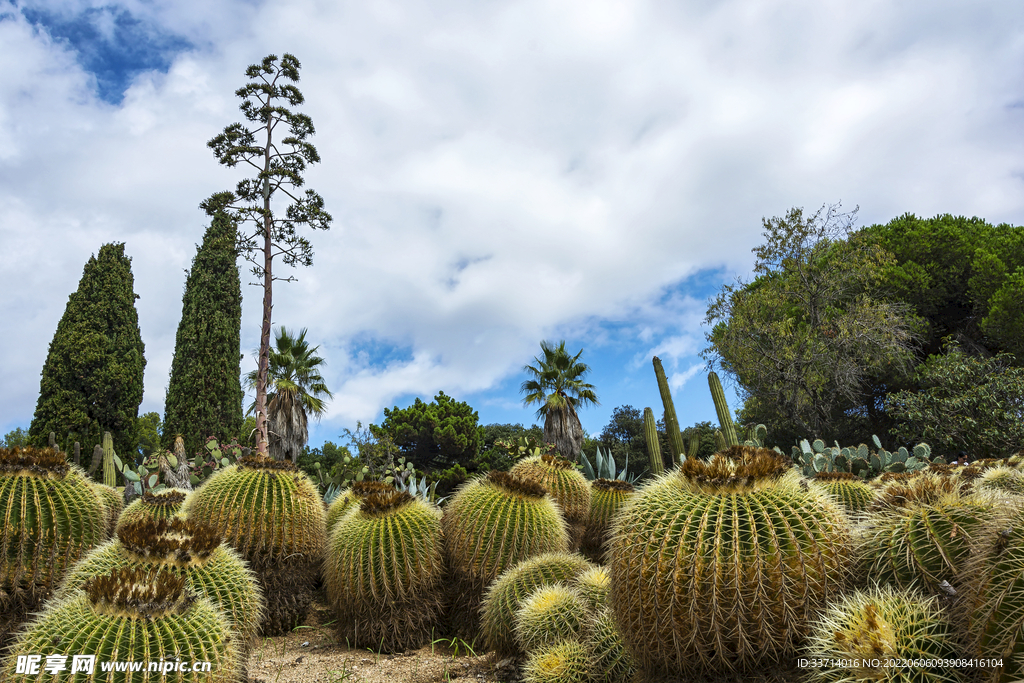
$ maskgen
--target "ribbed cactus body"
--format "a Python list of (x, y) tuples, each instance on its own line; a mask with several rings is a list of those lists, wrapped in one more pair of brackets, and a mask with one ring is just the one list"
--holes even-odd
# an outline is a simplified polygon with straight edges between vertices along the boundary
[(575, 553), (555, 552), (541, 554), (522, 561), (501, 574), (488, 588), (482, 606), (481, 632), (486, 646), (503, 657), (520, 654), (521, 650), (514, 637), (514, 617), (524, 599), (536, 588), (558, 582), (565, 582), (593, 568), (585, 558)]
[(124, 508), (124, 504), (122, 496), (114, 488), (95, 482), (90, 481), (93, 487), (99, 495), (104, 505), (105, 513), (106, 536), (110, 537), (114, 536), (118, 519)]
[(571, 462), (559, 457), (550, 455), (541, 455), (523, 459), (512, 468), (511, 474), (522, 477), (531, 477), (540, 481), (548, 490), (553, 499), (559, 504), (569, 528), (571, 549), (578, 548), (583, 536), (585, 522), (590, 509), (591, 499), (591, 489), (590, 484)]
[(596, 479), (591, 484), (591, 495), (589, 511), (585, 523), (585, 529), (581, 545), (581, 552), (590, 560), (601, 563), (605, 562), (606, 545), (610, 534), (612, 518), (634, 492), (634, 486), (628, 482), (604, 479)]
[(0, 644), (29, 611), (36, 609), (57, 585), (65, 572), (87, 552), (106, 538), (106, 510), (99, 496), (80, 469), (66, 462), (62, 453), (49, 449), (0, 449)]
[(521, 604), (514, 617), (514, 631), (517, 643), (524, 652), (529, 652), (546, 645), (553, 645), (562, 640), (571, 639), (582, 640), (586, 633), (589, 620), (587, 600), (575, 590), (560, 582), (541, 586), (532, 591)]
[(393, 491), (371, 495), (359, 502), (338, 522), (330, 538), (324, 566), (324, 580), (328, 598), (337, 615), (341, 636), (354, 646), (389, 652), (418, 648), (429, 642), (442, 606), (441, 592), (444, 570), (441, 542), (441, 511), (435, 506), (406, 493)]
[(930, 595), (945, 595), (940, 585), (944, 581), (956, 587), (972, 547), (980, 532), (1000, 514), (999, 504), (993, 497), (981, 494), (962, 495), (958, 483), (947, 477), (923, 475), (905, 482), (892, 482), (884, 488), (865, 521), (858, 553), (861, 564), (858, 574), (865, 580), (905, 588), (918, 587)]
[(139, 570), (151, 572), (164, 571), (186, 578), (185, 588), (208, 598), (225, 612), (238, 636), (240, 648), (245, 651), (258, 635), (264, 608), (264, 599), (258, 581), (235, 550), (221, 542), (220, 537), (212, 528), (198, 521), (176, 518), (168, 520), (141, 519), (119, 527), (118, 537), (92, 550), (68, 572), (54, 599), (67, 599), (93, 578), (107, 575), (113, 570)]
[(507, 472), (492, 471), (485, 476), (475, 478), (464, 484), (446, 505), (442, 520), (445, 560), (451, 577), (448, 608), (451, 630), (469, 639), (477, 637), (479, 629), (478, 613), (484, 589), (505, 570), (535, 555), (551, 552), (565, 552), (569, 546), (566, 525), (560, 510), (543, 485)]
[(169, 488), (154, 493), (148, 490), (125, 507), (119, 517), (115, 532), (123, 526), (145, 520), (167, 520), (176, 516), (181, 510), (189, 492), (175, 488)]
[[(81, 673), (69, 680), (107, 680), (117, 683), (130, 680), (134, 683), (199, 682), (230, 682), (239, 679), (240, 665), (239, 654), (226, 617), (208, 598), (198, 598), (184, 588), (184, 579), (163, 573), (152, 575), (144, 571), (124, 570), (91, 580), (85, 591), (78, 591), (64, 601), (53, 603), (20, 635), (3, 666), (6, 682), (15, 683), (41, 680), (39, 675), (16, 674), (16, 654), (63, 655), (67, 657), (65, 675), (71, 670), (72, 655), (96, 655), (94, 678)], [(173, 661), (177, 658), (183, 663), (210, 662), (209, 672), (149, 671), (149, 662)], [(144, 669), (138, 673), (102, 674), (101, 665), (107, 662), (141, 662)]]
[(237, 463), (218, 471), (188, 497), (183, 510), (188, 517), (209, 522), (223, 535), (224, 541), (236, 549), (258, 576), (267, 602), (267, 608), (261, 630), (264, 635), (279, 635), (302, 623), (308, 611), (314, 585), (319, 576), (326, 539), (325, 514), (321, 498), (315, 485), (289, 461), (276, 461), (262, 456), (242, 457)]
[[(815, 625), (802, 656), (817, 661), (818, 665), (807, 669), (808, 680), (823, 683), (847, 683), (855, 681), (886, 681), (905, 683), (937, 683), (963, 680), (963, 676), (953, 667), (942, 661), (965, 658), (954, 641), (952, 630), (936, 598), (926, 596), (922, 593), (886, 586), (849, 594), (829, 604)], [(906, 662), (916, 662), (909, 666), (902, 666)], [(929, 659), (936, 666), (927, 666)]]
[(613, 616), (609, 607), (598, 611), (593, 621), (585, 643), (591, 655), (590, 671), (591, 679), (594, 683), (628, 683), (632, 678), (634, 671), (633, 659), (626, 648)]
[(576, 590), (585, 600), (590, 611), (595, 614), (606, 609), (609, 605), (608, 601), (611, 582), (610, 575), (608, 568), (603, 566), (596, 566), (588, 569), (569, 581), (568, 585)]
[(1014, 467), (1004, 466), (986, 469), (975, 482), (975, 487), (980, 490), (990, 490), (1020, 495), (1024, 495), (1024, 472)]
[(640, 489), (616, 517), (611, 556), (611, 602), (619, 629), (636, 663), (646, 674), (674, 676), (728, 670), (746, 670), (789, 659), (807, 629), (807, 620), (843, 587), (850, 554), (850, 530), (846, 516), (823, 492), (804, 486), (788, 459), (770, 450), (737, 446), (706, 461), (691, 460)]
[[(643, 414), (644, 432), (645, 442), (648, 454), (651, 473), (656, 476), (664, 473), (664, 462), (662, 457), (657, 426), (653, 411), (650, 407), (645, 407)], [(679, 455), (675, 454), (675, 459), (678, 459)]]
[(525, 683), (584, 683), (589, 680), (589, 653), (586, 647), (577, 640), (568, 640), (540, 648), (531, 653), (523, 667), (522, 674)]
[(875, 499), (876, 491), (856, 475), (844, 472), (820, 472), (815, 475), (813, 482), (838, 500), (849, 514), (858, 515), (866, 511)]
[(685, 452), (683, 440), (667, 377), (660, 359), (656, 356), (652, 359), (660, 394), (663, 402), (664, 414), (664, 422), (669, 441), (671, 451), (670, 458), (672, 462), (677, 462), (680, 455)]
[(336, 523), (346, 514), (351, 507), (372, 493), (377, 493), (395, 490), (393, 485), (384, 482), (362, 481), (356, 481), (353, 485), (341, 492), (328, 508), (325, 521), (327, 537), (328, 539)]
[(739, 444), (738, 436), (735, 427), (725, 396), (724, 391), (719, 378), (715, 372), (711, 371), (708, 376), (709, 386), (716, 412), (720, 425), (720, 429), (725, 441), (727, 447), (735, 446)]

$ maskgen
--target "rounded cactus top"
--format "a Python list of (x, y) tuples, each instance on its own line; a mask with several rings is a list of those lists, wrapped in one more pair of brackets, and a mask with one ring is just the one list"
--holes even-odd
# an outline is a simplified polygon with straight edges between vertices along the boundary
[(385, 482), (371, 481), (356, 481), (350, 486), (350, 490), (353, 495), (364, 498), (374, 493), (381, 493), (389, 491), (396, 491), (393, 485)]
[(393, 490), (370, 493), (360, 501), (360, 511), (365, 514), (372, 516), (382, 516), (399, 509), (413, 502), (416, 498), (409, 493), (402, 491)]
[(149, 561), (162, 561), (187, 564), (197, 560), (202, 561), (209, 557), (222, 543), (222, 537), (215, 527), (197, 520), (187, 520), (179, 518), (162, 519), (142, 518), (125, 523), (117, 531), (117, 537), (123, 547), (130, 552)]
[(823, 472), (825, 471), (816, 473), (813, 479), (819, 482), (850, 481), (863, 481), (859, 476), (849, 472)]
[(575, 469), (574, 464), (568, 460), (552, 454), (542, 454), (539, 461), (548, 467), (553, 469), (564, 470)]
[(604, 491), (627, 492), (631, 492), (635, 491), (635, 487), (630, 483), (625, 481), (600, 478), (592, 481), (591, 484), (594, 489)]
[(42, 477), (64, 478), (70, 467), (64, 454), (51, 448), (17, 447), (13, 448), (0, 448), (0, 474)]
[(675, 472), (693, 488), (704, 493), (742, 493), (760, 489), (775, 482), (792, 469), (791, 459), (773, 450), (748, 446), (733, 446), (726, 450), (716, 453), (709, 460), (687, 459)]
[(176, 488), (168, 488), (154, 493), (148, 490), (143, 493), (140, 499), (145, 506), (163, 507), (180, 506), (184, 501), (187, 495), (186, 491)]
[(938, 505), (954, 503), (962, 499), (963, 493), (959, 483), (948, 477), (932, 475), (925, 475), (906, 480), (893, 482), (884, 488), (870, 508), (873, 512), (881, 510), (899, 508), (907, 508), (917, 505)]
[(548, 494), (548, 488), (535, 478), (512, 474), (504, 471), (492, 470), (486, 476), (484, 481), (515, 495), (536, 498), (541, 498)]
[(112, 569), (109, 574), (95, 577), (86, 582), (84, 589), (88, 598), (98, 613), (149, 619), (159, 618), (169, 614), (183, 614), (197, 601), (197, 596), (185, 588), (187, 578), (167, 571), (152, 572), (138, 568)]
[(275, 471), (293, 472), (298, 470), (297, 465), (289, 460), (276, 460), (265, 455), (255, 454), (257, 455), (243, 456), (237, 460), (237, 464), (240, 469), (268, 470)]

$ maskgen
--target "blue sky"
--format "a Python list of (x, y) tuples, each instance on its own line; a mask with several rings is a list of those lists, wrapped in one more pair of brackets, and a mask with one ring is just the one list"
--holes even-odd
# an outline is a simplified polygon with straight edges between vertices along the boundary
[[(660, 355), (671, 377), (681, 421), (716, 420), (702, 361), (706, 300), (724, 284), (749, 278), (763, 218), (837, 202), (860, 207), (861, 226), (903, 215), (961, 214), (1020, 225), (1024, 206), (1024, 5), (1018, 2), (732, 0), (674, 3), (602, 0), (544, 0), (494, 3), (378, 1), (353, 3), (40, 0), (0, 2), (0, 62), (17, 67), (0, 70), (0, 238), (7, 254), (0, 262), (0, 314), (12, 330), (0, 342), (0, 434), (31, 421), (48, 344), (87, 259), (105, 242), (124, 241), (133, 266), (147, 364), (142, 412), (162, 410), (185, 276), (207, 223), (198, 203), (213, 193), (233, 188), (241, 172), (218, 166), (205, 142), (241, 117), (234, 91), (245, 83), (244, 68), (271, 53), (293, 52), (302, 62), (301, 83), (322, 162), (305, 175), (336, 219), (330, 232), (311, 234), (315, 264), (275, 290), (274, 323), (308, 330), (327, 360), (326, 378), (335, 395), (326, 418), (312, 429), (311, 446), (382, 417), (382, 409), (444, 392), (477, 408), (482, 422), (534, 422), (534, 409), (522, 406), (518, 387), (544, 338), (582, 350), (602, 405), (580, 412), (585, 429), (597, 435), (618, 405), (661, 406), (650, 360)], [(248, 370), (260, 323), (260, 291), (243, 288), (243, 372)]]

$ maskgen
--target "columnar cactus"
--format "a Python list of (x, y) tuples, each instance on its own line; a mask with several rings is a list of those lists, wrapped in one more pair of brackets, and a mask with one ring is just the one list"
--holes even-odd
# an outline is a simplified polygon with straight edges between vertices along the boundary
[(441, 544), (441, 511), (435, 506), (419, 498), (393, 490), (371, 493), (360, 501), (338, 522), (331, 536), (324, 565), (324, 580), (328, 597), (337, 615), (341, 636), (354, 646), (389, 652), (419, 648), (429, 641), (442, 607), (441, 590), (444, 572)]
[[(656, 476), (664, 473), (664, 462), (662, 457), (658, 432), (653, 410), (646, 406), (643, 413), (645, 442), (648, 454), (651, 473)], [(680, 459), (685, 455), (679, 455)]]
[(500, 657), (514, 656), (522, 653), (514, 636), (514, 616), (518, 611), (523, 600), (535, 589), (541, 586), (567, 581), (593, 568), (586, 559), (576, 553), (554, 552), (537, 555), (518, 563), (501, 574), (487, 589), (482, 606), (481, 632), (486, 648), (496, 651)]
[(727, 447), (735, 446), (739, 445), (738, 437), (734, 423), (731, 416), (722, 385), (719, 378), (715, 372), (711, 371), (708, 376), (709, 386), (719, 422), (721, 431), (724, 437)]
[(857, 573), (866, 579), (903, 588), (918, 587), (929, 594), (944, 595), (943, 584), (956, 586), (962, 574), (964, 564), (980, 532), (1000, 514), (1000, 504), (993, 497), (980, 494), (963, 495), (957, 482), (947, 477), (923, 474), (907, 481), (888, 483), (872, 506), (867, 518), (859, 551), (862, 567)]
[(462, 486), (446, 505), (442, 522), (445, 558), (450, 575), (449, 612), (452, 631), (467, 640), (476, 638), (479, 633), (479, 611), (484, 589), (505, 570), (532, 556), (548, 552), (565, 552), (569, 546), (566, 525), (559, 508), (543, 485), (537, 481), (506, 472), (492, 471), (485, 476), (472, 479)]
[[(71, 672), (73, 655), (95, 655), (94, 676), (78, 673), (73, 680), (131, 680), (143, 683), (170, 682), (234, 682), (240, 675), (240, 654), (223, 613), (207, 597), (199, 598), (186, 589), (184, 577), (161, 571), (155, 573), (137, 569), (121, 569), (90, 580), (85, 587), (64, 601), (53, 603), (20, 635), (3, 667), (6, 682), (19, 683), (39, 680), (41, 671), (17, 673), (17, 655), (36, 653), (64, 657), (65, 675)], [(100, 667), (107, 662), (139, 662), (145, 668), (136, 674), (103, 674)], [(176, 660), (184, 664), (209, 662), (211, 670), (195, 672), (175, 666)], [(149, 671), (149, 662), (166, 662), (166, 670)]]
[(677, 676), (726, 670), (744, 671), (791, 659), (807, 630), (807, 621), (844, 587), (851, 548), (848, 517), (821, 491), (804, 485), (788, 459), (775, 451), (737, 445), (707, 461), (691, 460), (640, 489), (615, 518), (610, 567), (612, 584), (611, 601), (619, 631), (639, 668), (647, 675)]
[(258, 576), (267, 602), (267, 609), (261, 629), (264, 635), (279, 635), (302, 623), (308, 611), (313, 588), (319, 576), (326, 539), (325, 514), (321, 498), (315, 485), (289, 461), (278, 461), (262, 456), (245, 456), (236, 463), (218, 471), (187, 498), (183, 511), (188, 518), (208, 521), (223, 535), (224, 541), (236, 549)]
[(66, 462), (64, 455), (52, 449), (14, 448), (0, 450), (0, 644), (29, 611), (36, 609), (58, 584), (64, 573), (90, 549), (105, 539), (106, 509), (96, 491), (89, 483), (84, 472)]
[(676, 462), (685, 451), (682, 436), (666, 374), (660, 359), (656, 356), (652, 359), (660, 394), (663, 402), (665, 426), (672, 452), (670, 455), (672, 462)]
[(570, 461), (557, 456), (546, 454), (523, 459), (512, 468), (511, 474), (525, 478), (534, 478), (544, 485), (562, 511), (568, 526), (570, 549), (575, 550), (579, 548), (585, 531), (585, 522), (590, 509), (591, 497), (591, 485)]
[(591, 484), (591, 497), (589, 510), (585, 523), (585, 529), (581, 544), (581, 552), (592, 561), (600, 563), (606, 562), (605, 553), (613, 516), (634, 493), (634, 486), (628, 482), (604, 479), (596, 479)]
[(127, 506), (120, 514), (115, 531), (124, 525), (147, 519), (155, 520), (172, 518), (180, 512), (188, 494), (181, 489), (171, 488), (154, 492), (147, 490), (142, 495)]
[(964, 659), (964, 654), (957, 649), (950, 626), (937, 599), (918, 592), (885, 586), (849, 594), (830, 604), (815, 625), (802, 656), (816, 661), (818, 665), (807, 670), (809, 680), (818, 683), (846, 683), (854, 681), (878, 681), (932, 683), (957, 681), (963, 678), (956, 669), (943, 660)]
[(234, 549), (222, 543), (221, 536), (213, 527), (199, 520), (139, 518), (118, 527), (117, 538), (94, 549), (69, 571), (55, 596), (56, 600), (67, 599), (91, 579), (109, 574), (112, 570), (135, 569), (153, 572), (166, 571), (186, 578), (186, 588), (209, 599), (226, 613), (236, 633), (240, 651), (245, 652), (258, 635), (264, 608), (262, 591), (254, 573), (250, 571)]

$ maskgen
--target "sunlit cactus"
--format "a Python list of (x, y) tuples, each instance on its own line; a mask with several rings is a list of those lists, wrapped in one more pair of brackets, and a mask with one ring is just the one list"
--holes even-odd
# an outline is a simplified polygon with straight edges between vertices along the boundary
[(1002, 466), (985, 470), (977, 480), (975, 485), (978, 490), (990, 490), (1020, 495), (1024, 495), (1024, 472), (1014, 467)]
[(395, 490), (391, 484), (372, 481), (357, 481), (341, 492), (328, 508), (325, 521), (327, 536), (329, 537), (334, 527), (351, 507), (372, 493), (378, 493)]
[(566, 640), (555, 644), (539, 648), (531, 653), (523, 667), (522, 674), (525, 683), (584, 683), (590, 679), (590, 654), (585, 646), (576, 640)]
[(448, 610), (451, 631), (471, 640), (479, 635), (479, 610), (485, 588), (503, 572), (527, 558), (549, 552), (565, 552), (568, 545), (566, 526), (560, 510), (543, 485), (534, 479), (521, 477), (507, 472), (493, 471), (484, 476), (475, 478), (463, 485), (447, 503), (442, 520), (445, 558), (450, 577)]
[[(79, 673), (72, 680), (100, 680), (102, 662), (141, 662), (145, 669), (131, 675), (130, 680), (142, 683), (187, 682), (229, 683), (240, 679), (240, 655), (227, 618), (208, 598), (198, 597), (186, 588), (186, 578), (163, 571), (154, 573), (137, 569), (121, 569), (89, 580), (84, 589), (59, 602), (53, 602), (20, 634), (3, 666), (6, 683), (18, 683), (41, 680), (38, 673), (17, 673), (17, 655), (34, 654), (66, 656), (67, 671), (71, 670), (73, 655), (96, 655), (94, 677)], [(209, 663), (209, 671), (174, 670), (175, 659), (185, 663)], [(171, 662), (166, 671), (150, 671), (149, 662)], [(128, 675), (114, 673), (107, 681), (128, 681)]]
[(120, 515), (124, 508), (124, 503), (122, 495), (118, 493), (116, 489), (97, 482), (90, 481), (90, 482), (99, 495), (104, 505), (105, 511), (105, 517), (106, 533), (107, 537), (112, 537), (115, 535), (116, 525)]
[(598, 566), (587, 569), (568, 582), (569, 586), (575, 589), (585, 600), (590, 611), (595, 614), (607, 608), (611, 583), (610, 572), (606, 566)]
[(547, 488), (550, 494), (560, 507), (568, 525), (570, 549), (578, 549), (582, 540), (591, 502), (591, 485), (573, 463), (560, 457), (544, 454), (523, 459), (512, 468), (511, 475), (536, 478)]
[(842, 592), (852, 550), (848, 517), (826, 494), (803, 483), (789, 458), (767, 449), (736, 445), (706, 461), (687, 459), (681, 466), (641, 488), (615, 517), (611, 556), (611, 603), (619, 630), (639, 669), (647, 676), (685, 676), (758, 669), (792, 659), (808, 628), (808, 620), (830, 599)]
[(504, 572), (488, 587), (482, 603), (481, 633), (486, 647), (496, 652), (502, 657), (518, 655), (522, 653), (514, 635), (514, 618), (525, 598), (536, 588), (558, 582), (566, 582), (593, 569), (592, 565), (580, 555), (574, 553), (554, 552), (534, 556), (518, 563)]
[(522, 602), (514, 617), (514, 630), (516, 639), (522, 651), (530, 652), (544, 645), (553, 645), (561, 640), (570, 639), (582, 640), (587, 631), (590, 618), (587, 601), (579, 592), (559, 582), (535, 588)]
[(585, 529), (581, 545), (581, 552), (594, 562), (605, 563), (607, 558), (605, 556), (607, 544), (610, 535), (611, 521), (614, 515), (634, 492), (634, 486), (628, 482), (608, 479), (596, 479), (591, 484), (592, 491), (589, 510), (585, 522)]
[(441, 591), (444, 572), (441, 544), (440, 509), (426, 501), (392, 489), (368, 495), (339, 520), (331, 536), (324, 565), (324, 579), (328, 597), (337, 616), (341, 637), (356, 647), (370, 647), (377, 651), (392, 652), (417, 648), (429, 642), (442, 606)]
[(181, 510), (188, 493), (182, 489), (170, 488), (154, 492), (146, 491), (138, 498), (129, 504), (120, 514), (115, 531), (124, 525), (147, 519), (155, 520), (169, 519), (177, 515)]
[(279, 461), (258, 455), (241, 457), (237, 463), (216, 472), (187, 498), (183, 511), (187, 517), (209, 522), (223, 535), (224, 541), (236, 549), (258, 576), (267, 604), (261, 631), (266, 636), (283, 634), (304, 621), (311, 601), (313, 588), (319, 576), (326, 540), (325, 511), (316, 485), (290, 461)]
[(849, 514), (856, 515), (865, 512), (874, 500), (876, 493), (875, 489), (868, 485), (857, 475), (845, 472), (819, 472), (814, 477), (812, 481), (838, 500)]

